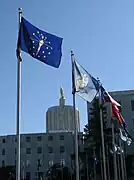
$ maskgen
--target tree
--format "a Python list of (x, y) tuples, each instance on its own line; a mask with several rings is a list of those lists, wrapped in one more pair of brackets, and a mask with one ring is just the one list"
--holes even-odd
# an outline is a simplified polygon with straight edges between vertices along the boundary
[(101, 140), (100, 125), (100, 120), (99, 105), (99, 101), (96, 97), (93, 101), (92, 106), (93, 107), (89, 109), (90, 119), (89, 118), (88, 123), (89, 124), (85, 125), (84, 131), (85, 133), (84, 140), (85, 138), (85, 143), (87, 143), (89, 148), (92, 148), (92, 145), (96, 147), (100, 146)]
[[(102, 108), (103, 122), (104, 132), (106, 128), (104, 121), (106, 117), (106, 109), (99, 105), (99, 99), (97, 98), (95, 98), (92, 103), (92, 107), (89, 109), (90, 119), (88, 120), (88, 124), (86, 124), (84, 129), (85, 135), (84, 134), (85, 143), (84, 141), (86, 149), (84, 150), (87, 152), (88, 156), (88, 160), (89, 164), (88, 163), (89, 169), (90, 173), (91, 171), (92, 176), (95, 176), (97, 172), (98, 173), (100, 174), (101, 169), (100, 168), (100, 158), (101, 140), (101, 134), (100, 117), (100, 108)], [(104, 137), (105, 139), (105, 136)]]

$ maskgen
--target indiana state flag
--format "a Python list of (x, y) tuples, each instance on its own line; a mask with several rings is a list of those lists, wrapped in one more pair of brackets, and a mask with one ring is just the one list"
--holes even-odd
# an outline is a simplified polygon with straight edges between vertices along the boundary
[(61, 60), (62, 52), (61, 48), (63, 39), (54, 35), (53, 35), (41, 30), (38, 28), (34, 26), (25, 19), (22, 16), (20, 27), (18, 41), (18, 49), (20, 49), (29, 54), (34, 58), (39, 60), (47, 64), (56, 68), (58, 68), (60, 64)]
[(85, 100), (89, 102), (90, 102), (94, 99), (97, 94), (99, 90), (99, 82), (90, 74), (75, 60), (74, 61), (74, 73), (75, 89), (76, 93)]

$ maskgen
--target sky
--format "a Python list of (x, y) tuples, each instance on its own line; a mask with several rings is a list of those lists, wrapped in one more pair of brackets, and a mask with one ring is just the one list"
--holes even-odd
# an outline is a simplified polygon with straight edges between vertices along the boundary
[[(0, 9), (0, 56), (0, 111), (0, 135), (13, 134), (16, 132), (16, 94), (17, 64), (16, 53), (15, 55), (18, 27), (18, 9), (20, 6), (23, 10), (23, 16), (34, 25), (43, 30), (63, 38), (62, 54), (62, 61), (59, 69), (57, 69), (44, 64), (34, 59), (27, 54), (23, 52), (22, 55), (23, 60), (22, 65), (22, 81), (21, 104), (21, 133), (45, 132), (45, 114), (48, 108), (52, 106), (58, 105), (60, 94), (60, 87), (64, 88), (66, 100), (67, 104), (72, 105), (71, 82), (71, 66), (70, 51), (73, 50), (76, 58), (81, 65), (90, 73), (95, 77), (99, 77), (105, 88), (109, 91), (134, 89), (133, 77), (134, 61), (134, 13), (133, 9), (134, 5), (134, 0), (72, 0), (26, 0), (15, 0), (9, 3), (9, 0), (5, 0), (1, 2)], [(87, 122), (86, 107), (86, 102), (79, 97), (76, 97), (76, 105), (80, 112), (81, 131)]]

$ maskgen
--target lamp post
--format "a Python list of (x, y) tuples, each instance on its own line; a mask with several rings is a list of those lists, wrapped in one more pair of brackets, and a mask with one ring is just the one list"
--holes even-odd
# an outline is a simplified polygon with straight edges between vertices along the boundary
[(38, 180), (40, 180), (40, 175), (39, 171), (41, 166), (41, 162), (39, 158), (37, 161), (37, 168), (38, 176)]
[(22, 163), (22, 179), (25, 180), (25, 165), (23, 160)]
[[(48, 162), (49, 166), (49, 170), (53, 165), (54, 163), (52, 159), (51, 161)], [(49, 172), (50, 176), (50, 180), (52, 180), (52, 171), (49, 171), (50, 173)]]
[(63, 169), (65, 164), (65, 160), (63, 159), (61, 159), (61, 163), (62, 171), (62, 180), (63, 180)]

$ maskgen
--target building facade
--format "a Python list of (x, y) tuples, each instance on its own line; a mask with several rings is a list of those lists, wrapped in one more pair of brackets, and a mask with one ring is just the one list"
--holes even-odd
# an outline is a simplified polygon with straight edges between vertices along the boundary
[[(74, 131), (75, 127), (74, 116), (74, 110), (73, 106), (67, 105), (65, 105), (65, 99), (63, 90), (61, 87), (60, 93), (61, 91), (61, 96), (59, 102), (59, 106), (55, 106), (48, 108), (47, 112), (46, 113), (46, 132), (64, 131)], [(76, 117), (78, 124), (78, 131), (80, 131), (80, 122), (79, 111), (76, 109), (75, 111)]]
[[(72, 163), (71, 156), (74, 152), (74, 134), (71, 132), (60, 132), (58, 133), (42, 133), (26, 134), (22, 134), (21, 137), (21, 177), (29, 177), (30, 180), (36, 180), (38, 177), (38, 173), (42, 176), (44, 176), (48, 168), (54, 164), (59, 163), (61, 163), (61, 161), (64, 161), (64, 165), (70, 167), (72, 167)], [(17, 145), (16, 136), (14, 135), (9, 135), (7, 136), (1, 136), (0, 139), (0, 167), (9, 166), (15, 166), (16, 162), (16, 149)], [(82, 133), (79, 133), (79, 147), (81, 148), (83, 147), (82, 142)]]

